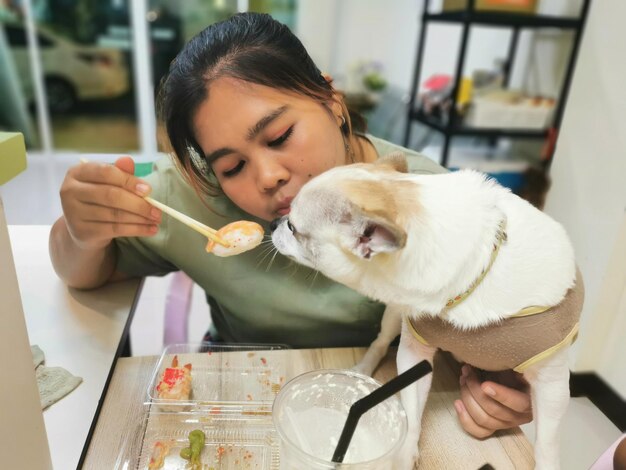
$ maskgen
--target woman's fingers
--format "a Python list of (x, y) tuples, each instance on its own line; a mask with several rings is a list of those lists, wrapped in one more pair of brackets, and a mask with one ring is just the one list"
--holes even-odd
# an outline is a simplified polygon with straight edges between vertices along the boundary
[[(468, 367), (469, 370), (465, 376), (466, 385), (472, 396), (486, 414), (504, 423), (508, 423), (508, 428), (526, 422), (524, 417), (516, 410), (497, 400), (496, 397), (502, 398), (505, 396), (510, 398), (510, 394), (513, 393), (526, 396), (524, 393), (492, 382), (481, 383), (477, 375), (474, 370)], [(494, 385), (497, 385), (497, 393)]]
[(116, 167), (129, 174), (134, 174), (135, 170), (135, 165), (133, 159), (129, 156), (122, 156), (117, 159), (114, 164)]
[(120, 237), (146, 237), (155, 235), (158, 231), (158, 226), (155, 224), (143, 224), (121, 223), (93, 222), (88, 222), (84, 224), (84, 231), (92, 238), (109, 239)]
[(469, 434), (481, 438), (491, 435), (495, 430), (507, 429), (532, 421), (532, 416), (530, 405), (530, 397), (527, 392), (508, 387), (492, 381), (481, 383), (479, 378), (474, 369), (465, 364), (460, 381), (461, 400), (454, 403), (462, 426)]
[(460, 423), (464, 430), (469, 434), (477, 438), (482, 439), (487, 437), (491, 435), (493, 431), (485, 428), (477, 424), (468, 412), (464, 405), (463, 400), (456, 400), (454, 403)]
[(77, 183), (75, 191), (77, 201), (84, 204), (106, 207), (132, 213), (150, 220), (159, 221), (161, 217), (161, 211), (147, 202), (146, 200), (122, 188), (114, 186), (84, 183)]
[(460, 389), (461, 393), (461, 400), (467, 413), (466, 424), (471, 418), (471, 424), (468, 429), (464, 426), (467, 432), (477, 437), (485, 437), (491, 434), (496, 430), (512, 427), (509, 423), (501, 420), (488, 414), (483, 407), (481, 402), (473, 396), (469, 388), (467, 377), (461, 379), (462, 384)]
[(522, 415), (526, 418), (530, 418), (526, 422), (532, 421), (532, 407), (530, 394), (526, 391), (517, 390), (491, 381), (488, 381), (481, 384), (482, 390), (493, 398), (493, 400), (505, 407), (514, 411)]
[(106, 222), (124, 224), (133, 224), (152, 225), (159, 224), (161, 220), (160, 214), (153, 216), (152, 214), (148, 217), (131, 212), (117, 207), (103, 206), (95, 204), (85, 203), (80, 203), (84, 205), (84, 215), (83, 220), (86, 222)]
[[(131, 237), (150, 236), (155, 235), (158, 231), (158, 223), (133, 214), (122, 211), (115, 212), (108, 208), (94, 206), (87, 212), (83, 211), (80, 219), (74, 218), (72, 224), (67, 226), (71, 236), (77, 243), (84, 248), (95, 248), (107, 245), (113, 238), (122, 237)], [(96, 219), (95, 213), (101, 211)]]
[(123, 170), (114, 165), (94, 162), (90, 162), (81, 164), (70, 169), (74, 178), (80, 181), (119, 187), (124, 189), (141, 197), (146, 196), (150, 193), (150, 187), (146, 182)]
[(158, 231), (158, 225), (161, 221), (161, 211), (148, 203), (143, 197), (150, 193), (151, 188), (147, 183), (133, 175), (134, 163), (130, 157), (122, 157), (117, 160), (114, 165), (91, 162), (83, 163), (72, 168), (68, 172), (61, 188), (61, 200), (67, 227), (74, 240), (82, 246), (91, 248), (104, 246), (114, 238), (121, 237), (152, 236)]

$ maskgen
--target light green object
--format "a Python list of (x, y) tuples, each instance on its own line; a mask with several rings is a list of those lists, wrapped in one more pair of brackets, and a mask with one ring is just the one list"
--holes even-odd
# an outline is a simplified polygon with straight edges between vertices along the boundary
[(190, 443), (189, 447), (183, 448), (180, 452), (181, 457), (186, 460), (190, 460), (193, 469), (200, 468), (201, 464), (200, 456), (203, 448), (205, 444), (205, 433), (197, 429), (190, 432), (188, 438)]
[(374, 91), (380, 91), (384, 89), (387, 85), (386, 80), (379, 74), (374, 72), (368, 74), (363, 77), (363, 82), (367, 89)]
[(23, 135), (20, 133), (14, 133), (0, 132), (0, 186), (9, 181), (26, 169), (27, 165), (25, 144)]
[(141, 178), (148, 175), (148, 174), (152, 173), (153, 169), (153, 163), (149, 162), (150, 163), (135, 163), (135, 168), (134, 175), (140, 178)]
[[(297, 265), (279, 253), (269, 264), (274, 254), (266, 244), (236, 256), (218, 257), (206, 252), (207, 239), (171, 217), (163, 217), (157, 234), (151, 237), (117, 238), (118, 258), (117, 270), (132, 276), (162, 275), (181, 269), (208, 293), (211, 311), (212, 333), (226, 342), (239, 343), (281, 343), (300, 348), (354, 346), (369, 345), (377, 336), (384, 306), (303, 266)], [(236, 207), (224, 197), (200, 199), (167, 157), (156, 162), (154, 172), (144, 178), (152, 187), (152, 197), (215, 229), (237, 220), (251, 220), (261, 224), (266, 235), (270, 234), (269, 223), (253, 217)], [(444, 169), (428, 158), (415, 152), (374, 137), (368, 136), (381, 156), (402, 150), (407, 157), (410, 171), (422, 174), (443, 173)]]

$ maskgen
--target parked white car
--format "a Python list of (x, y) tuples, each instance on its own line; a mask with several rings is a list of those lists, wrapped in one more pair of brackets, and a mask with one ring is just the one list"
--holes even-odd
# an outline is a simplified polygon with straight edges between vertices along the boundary
[[(122, 51), (96, 46), (86, 46), (78, 44), (44, 29), (38, 28), (37, 32), (44, 78), (49, 107), (52, 112), (66, 112), (73, 108), (77, 101), (112, 98), (122, 95), (129, 90), (128, 69)], [(25, 30), (21, 25), (5, 23), (4, 27), (9, 45), (14, 57), (16, 68), (21, 80), (26, 99), (31, 103), (34, 98), (33, 83)]]

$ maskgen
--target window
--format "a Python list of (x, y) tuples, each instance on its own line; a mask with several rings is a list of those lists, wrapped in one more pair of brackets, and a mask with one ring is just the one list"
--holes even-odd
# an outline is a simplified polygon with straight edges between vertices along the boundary
[(32, 76), (31, 66), (28, 54), (26, 33), (22, 22), (17, 18), (9, 17), (4, 24), (2, 19), (8, 15), (0, 15), (0, 74), (0, 130), (13, 131), (18, 130), (24, 134), (26, 145), (29, 150), (37, 150), (41, 148), (41, 140), (33, 111), (29, 107), (30, 101), (27, 97), (33, 97), (32, 82), (27, 78)]
[(14, 25), (6, 25), (5, 30), (9, 46), (14, 47), (26, 47), (27, 43), (26, 34), (22, 26)]
[[(56, 2), (51, 0), (46, 8), (35, 8), (36, 37), (47, 106), (52, 146), (55, 150), (113, 153), (132, 152), (139, 150), (139, 141), (132, 74), (132, 43), (129, 37), (129, 17), (127, 1), (87, 2), (80, 0), (63, 0), (63, 8), (54, 8)], [(25, 16), (20, 3), (9, 2), (13, 9), (9, 12), (7, 6), (0, 6), (0, 18), (4, 19), (4, 29), (22, 95), (16, 100), (14, 95), (8, 97), (23, 104), (20, 113), (33, 123), (42, 117), (37, 115), (35, 83), (30, 64)], [(5, 119), (6, 124), (0, 121), (0, 126), (30, 134), (24, 123), (18, 125)], [(39, 148), (34, 139), (26, 138), (29, 150)], [(0, 90), (0, 96), (15, 94), (8, 90)], [(119, 31), (126, 31), (126, 36), (120, 36)]]
[(39, 12), (36, 22), (40, 37), (49, 43), (48, 48), (40, 41), (42, 69), (50, 116), (52, 139), (55, 150), (112, 153), (136, 152), (139, 148), (139, 142), (134, 89), (132, 78), (132, 60), (133, 52), (130, 31), (129, 5), (127, 1), (90, 2), (78, 0), (63, 0), (64, 8), (55, 8), (52, 0), (48, 9)]
[[(38, 113), (35, 82), (31, 68), (23, 1), (0, 2), (0, 23), (4, 28), (8, 52), (0, 45), (0, 60), (3, 52), (9, 55), (15, 72), (11, 89), (2, 89), (5, 82), (0, 80), (0, 129), (21, 131), (25, 134), (28, 150), (40, 149), (42, 145), (37, 130), (41, 127), (51, 150), (96, 153), (138, 153), (142, 151), (136, 101), (143, 98), (135, 87), (134, 53), (138, 46), (133, 43), (130, 8), (137, 6), (129, 0), (50, 0), (35, 2), (31, 0), (33, 10), (47, 112)], [(171, 61), (186, 42), (208, 25), (227, 18), (237, 12), (238, 6), (246, 5), (250, 11), (267, 12), (293, 28), (295, 22), (296, 0), (250, 0), (246, 2), (235, 0), (149, 0), (147, 15), (150, 51), (138, 51), (137, 54), (150, 54), (152, 82), (156, 93), (160, 81), (167, 72)], [(151, 108), (142, 114), (155, 112)]]

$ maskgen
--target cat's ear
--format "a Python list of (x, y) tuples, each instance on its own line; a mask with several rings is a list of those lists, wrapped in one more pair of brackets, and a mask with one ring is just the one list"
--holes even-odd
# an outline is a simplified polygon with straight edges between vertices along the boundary
[(398, 221), (398, 213), (394, 197), (394, 184), (386, 181), (370, 180), (349, 181), (342, 185), (342, 189), (349, 203), (349, 219), (350, 233), (349, 238), (346, 242), (348, 249), (361, 258), (368, 259), (380, 253), (389, 253), (403, 248), (406, 244), (407, 234)]
[(406, 243), (406, 232), (392, 221), (363, 213), (356, 216), (354, 225), (353, 240), (351, 251), (358, 256), (365, 259), (369, 259), (381, 253), (390, 253), (398, 250), (404, 247)]

